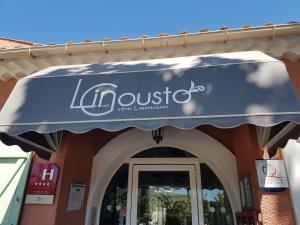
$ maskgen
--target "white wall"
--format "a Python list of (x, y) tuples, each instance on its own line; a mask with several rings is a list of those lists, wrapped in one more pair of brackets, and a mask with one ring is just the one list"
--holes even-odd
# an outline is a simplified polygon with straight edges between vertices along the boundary
[(293, 205), (296, 218), (297, 224), (300, 225), (300, 138), (298, 141), (294, 140), (289, 140), (288, 144), (287, 145), (284, 149), (283, 151), (283, 155), (287, 172), (288, 179), (289, 183), (289, 188), (291, 195)]

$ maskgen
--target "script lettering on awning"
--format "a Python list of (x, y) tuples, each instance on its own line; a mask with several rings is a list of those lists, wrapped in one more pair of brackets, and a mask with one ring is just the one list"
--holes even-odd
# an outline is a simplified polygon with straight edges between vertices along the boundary
[(115, 110), (115, 109), (123, 111), (137, 111), (141, 109), (146, 109), (142, 106), (164, 106), (160, 109), (166, 108), (169, 104), (170, 100), (178, 104), (184, 104), (189, 102), (192, 98), (192, 93), (200, 93), (206, 90), (205, 85), (199, 85), (195, 86), (195, 84), (192, 80), (189, 89), (182, 89), (172, 90), (167, 86), (162, 90), (144, 93), (144, 95), (140, 92), (135, 93), (133, 92), (125, 92), (118, 95), (117, 90), (118, 86), (112, 83), (100, 83), (93, 86), (84, 91), (82, 95), (79, 96), (78, 93), (81, 87), (82, 79), (79, 79), (73, 97), (72, 101), (70, 105), (70, 109), (81, 109), (86, 115), (93, 116), (100, 116), (108, 114)]

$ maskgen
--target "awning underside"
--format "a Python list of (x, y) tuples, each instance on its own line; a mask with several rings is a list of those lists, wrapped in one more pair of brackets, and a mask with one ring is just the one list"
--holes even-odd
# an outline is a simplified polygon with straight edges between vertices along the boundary
[(60, 148), (62, 139), (62, 131), (57, 132), (48, 134), (42, 134), (35, 132), (31, 131), (23, 134), (13, 136), (6, 133), (0, 133), (0, 140), (5, 144), (9, 146), (14, 145), (18, 145), (23, 151), (28, 152), (35, 151), (38, 155), (40, 157), (48, 160), (53, 152), (58, 152)]
[(229, 128), (244, 124), (253, 124), (259, 126), (268, 127), (287, 121), (300, 122), (300, 103), (291, 85), (287, 71), (283, 63), (260, 52), (241, 52), (212, 55), (125, 62), (96, 65), (84, 65), (53, 67), (20, 79), (2, 110), (0, 114), (0, 132), (6, 133), (11, 136), (22, 134), (33, 131), (38, 133), (47, 134), (65, 130), (77, 133), (86, 132), (93, 129), (103, 129), (109, 131), (115, 131), (130, 127), (135, 127), (145, 130), (151, 130), (164, 126), (171, 126), (188, 129), (207, 124), (223, 128)]

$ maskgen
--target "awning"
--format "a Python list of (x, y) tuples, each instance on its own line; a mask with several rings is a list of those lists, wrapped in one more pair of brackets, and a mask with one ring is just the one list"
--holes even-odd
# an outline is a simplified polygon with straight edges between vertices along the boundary
[(0, 132), (13, 136), (31, 132), (46, 134), (64, 130), (80, 133), (98, 128), (110, 131), (115, 131), (130, 127), (135, 127), (146, 130), (151, 130), (164, 126), (173, 126), (186, 129), (192, 128), (205, 124), (226, 128), (237, 126), (241, 124), (252, 124), (265, 127), (272, 126), (288, 120), (300, 123), (300, 103), (291, 85), (284, 63), (257, 51), (241, 52), (140, 61), (135, 61), (94, 65), (81, 65), (52, 67), (21, 79), (17, 83), (0, 114)]
[(293, 139), (297, 140), (300, 136), (300, 125), (292, 122), (284, 122), (275, 126), (269, 127), (256, 127), (257, 135), (258, 142), (260, 149), (268, 149), (269, 155), (271, 156), (276, 154), (278, 148), (284, 148), (287, 143), (289, 139)]

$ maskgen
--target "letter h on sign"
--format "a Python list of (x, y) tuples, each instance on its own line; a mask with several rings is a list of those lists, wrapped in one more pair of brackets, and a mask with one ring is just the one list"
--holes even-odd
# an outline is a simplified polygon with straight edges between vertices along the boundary
[(43, 169), (42, 180), (46, 180), (46, 176), (49, 176), (49, 180), (53, 180), (54, 173), (54, 169), (51, 169), (49, 173), (47, 170), (48, 169)]

